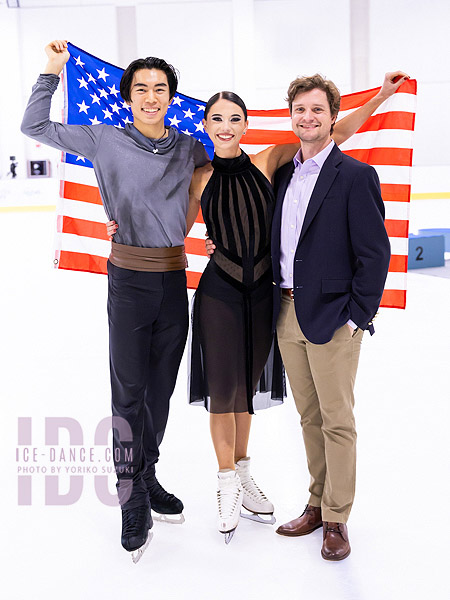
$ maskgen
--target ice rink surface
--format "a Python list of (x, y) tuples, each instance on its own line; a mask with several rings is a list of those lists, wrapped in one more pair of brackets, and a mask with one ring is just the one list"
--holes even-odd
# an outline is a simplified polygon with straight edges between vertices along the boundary
[[(242, 520), (231, 543), (227, 547), (216, 529), (216, 463), (209, 435), (208, 414), (202, 409), (186, 405), (186, 356), (182, 362), (157, 472), (162, 485), (184, 500), (186, 521), (182, 526), (154, 523), (154, 539), (137, 566), (120, 545), (120, 509), (106, 505), (106, 496), (95, 492), (96, 475), (86, 469), (110, 469), (105, 446), (94, 443), (96, 425), (110, 414), (106, 304), (106, 277), (52, 269), (54, 212), (1, 212), (1, 393), (3, 413), (0, 438), (3, 473), (1, 501), (1, 557), (3, 598), (55, 600), (156, 598), (166, 600), (285, 599), (354, 600), (443, 599), (449, 597), (447, 512), (449, 504), (450, 302), (449, 265), (436, 273), (409, 273), (406, 311), (382, 309), (375, 323), (377, 334), (364, 339), (356, 387), (356, 410), (358, 437), (358, 471), (356, 500), (348, 526), (353, 553), (342, 563), (328, 563), (320, 557), (322, 530), (298, 539), (276, 536), (274, 527)], [(307, 500), (308, 477), (298, 417), (290, 394), (284, 405), (255, 415), (250, 447), (255, 480), (275, 505), (278, 525), (299, 515)], [(411, 227), (450, 227), (450, 201), (418, 201), (412, 204)], [(61, 430), (58, 443), (44, 436), (52, 417), (64, 418), (84, 436), (71, 461), (67, 431)], [(55, 506), (51, 486), (56, 480), (60, 497), (79, 486), (74, 503)], [(19, 444), (18, 418), (27, 418), (32, 428), (26, 445)], [(29, 486), (31, 504), (18, 506), (19, 480)], [(25, 460), (24, 448), (36, 447), (34, 460)], [(114, 475), (109, 475), (109, 494), (114, 493)], [(91, 447), (94, 458), (81, 460), (82, 449), (89, 455)], [(60, 467), (60, 475), (50, 480), (51, 470)]]

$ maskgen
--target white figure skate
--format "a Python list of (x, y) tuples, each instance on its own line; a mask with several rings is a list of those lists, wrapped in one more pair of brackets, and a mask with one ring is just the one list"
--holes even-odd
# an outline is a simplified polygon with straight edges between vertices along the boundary
[(243, 490), (243, 499), (242, 506), (247, 512), (241, 512), (241, 517), (265, 524), (274, 524), (276, 520), (274, 516), (274, 506), (256, 484), (250, 474), (250, 457), (246, 457), (239, 460), (236, 464), (236, 468)]
[(218, 528), (220, 532), (224, 534), (226, 545), (230, 542), (238, 525), (243, 496), (242, 488), (236, 471), (230, 470), (218, 472), (218, 489), (217, 493), (218, 507)]

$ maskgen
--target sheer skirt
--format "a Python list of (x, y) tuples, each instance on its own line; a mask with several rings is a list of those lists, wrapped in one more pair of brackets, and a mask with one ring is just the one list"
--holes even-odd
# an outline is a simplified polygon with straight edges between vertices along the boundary
[(212, 413), (248, 412), (281, 404), (285, 395), (285, 377), (277, 342), (272, 333), (272, 284), (269, 272), (254, 290), (242, 292), (224, 280), (216, 271), (214, 261), (211, 260), (203, 274), (193, 300), (190, 337), (189, 394), (191, 404), (204, 406)]

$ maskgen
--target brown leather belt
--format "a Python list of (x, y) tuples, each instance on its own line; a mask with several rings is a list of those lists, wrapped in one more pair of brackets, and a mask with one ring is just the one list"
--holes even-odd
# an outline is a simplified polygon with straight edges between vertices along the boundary
[(292, 300), (294, 300), (294, 296), (293, 289), (291, 288), (281, 288), (282, 295), (289, 297)]
[(181, 270), (186, 268), (186, 258), (184, 246), (160, 248), (145, 248), (123, 245), (112, 242), (111, 253), (109, 259), (115, 266), (136, 271), (153, 272), (164, 272), (168, 271)]

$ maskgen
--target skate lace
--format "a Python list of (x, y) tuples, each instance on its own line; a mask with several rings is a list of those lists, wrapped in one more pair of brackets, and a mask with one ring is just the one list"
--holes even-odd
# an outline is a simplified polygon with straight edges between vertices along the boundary
[(123, 535), (127, 536), (131, 536), (135, 534), (135, 532), (140, 531), (141, 529), (147, 513), (147, 507), (144, 506), (133, 509), (123, 510), (122, 523)]
[(233, 488), (231, 489), (226, 489), (218, 490), (217, 493), (218, 508), (219, 514), (222, 519), (226, 519), (232, 516), (236, 508), (239, 499), (240, 493), (240, 489)]
[(243, 481), (241, 477), (241, 483), (246, 493), (252, 496), (256, 499), (262, 501), (268, 501), (268, 499), (262, 491), (256, 484), (251, 475)]

